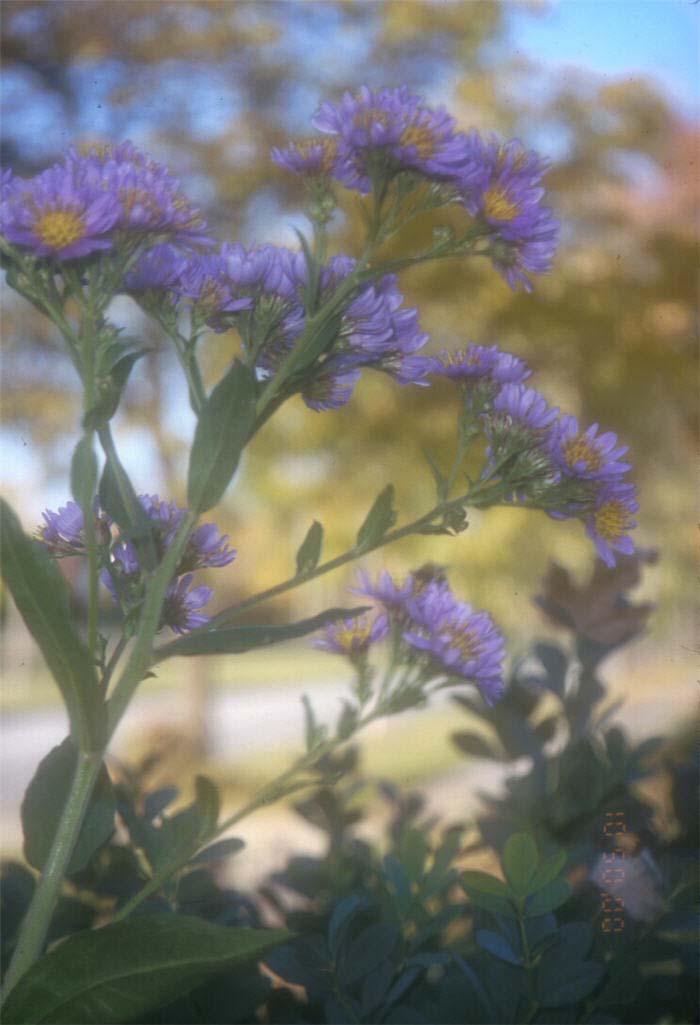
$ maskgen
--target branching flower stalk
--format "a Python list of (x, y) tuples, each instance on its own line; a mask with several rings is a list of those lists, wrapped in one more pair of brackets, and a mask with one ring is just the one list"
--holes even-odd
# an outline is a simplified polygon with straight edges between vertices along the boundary
[[(319, 645), (350, 660), (356, 684), (332, 736), (307, 707), (307, 752), (234, 814), (207, 827), (116, 914), (122, 920), (208, 843), (263, 805), (315, 782), (318, 763), (373, 719), (419, 705), (442, 686), (475, 685), (489, 705), (503, 692), (504, 639), (490, 616), (455, 596), (440, 571), (417, 572), (398, 585), (385, 573), (374, 585), (365, 577), (359, 592), (373, 607), (333, 610), (289, 627), (230, 627), (249, 609), (412, 534), (460, 534), (467, 526), (466, 510), (503, 504), (542, 508), (555, 518), (580, 518), (604, 561), (614, 565), (616, 552), (630, 553), (636, 494), (615, 435), (580, 426), (525, 384), (532, 371), (515, 355), (475, 344), (426, 356), (418, 311), (404, 305), (396, 273), (429, 261), (486, 256), (511, 287), (531, 289), (530, 276), (548, 271), (557, 243), (557, 218), (542, 202), (545, 163), (515, 141), (503, 143), (459, 130), (453, 118), (404, 89), (363, 89), (320, 107), (313, 124), (320, 135), (273, 152), (273, 160), (300, 177), (307, 189), (313, 239), (300, 235), (300, 250), (213, 242), (205, 223), (168, 172), (128, 142), (66, 154), (63, 160), (27, 181), (2, 173), (0, 252), (9, 284), (56, 325), (84, 388), (81, 436), (71, 467), (72, 502), (46, 513), (33, 544), (6, 518), (7, 541), (27, 563), (7, 578), (10, 590), (48, 660), (68, 705), (78, 749), (75, 777), (7, 975), (7, 992), (40, 955), (61, 884), (81, 829), (109, 741), (150, 666), (182, 652), (233, 653), (326, 626)], [(448, 378), (458, 392), (455, 450), (446, 476), (429, 456), (438, 499), (429, 511), (397, 528), (391, 485), (379, 494), (350, 549), (322, 562), (323, 529), (316, 523), (299, 550), (295, 575), (210, 617), (202, 612), (214, 592), (193, 582), (196, 570), (228, 566), (236, 554), (214, 524), (198, 521), (223, 498), (248, 443), (285, 402), (297, 397), (318, 413), (344, 406), (365, 370), (380, 372), (405, 387)], [(115, 294), (131, 295), (169, 338), (184, 376), (197, 423), (189, 464), (187, 509), (135, 489), (117, 451), (110, 425), (132, 373), (146, 351), (106, 318)], [(338, 186), (360, 194), (366, 233), (358, 258), (329, 251), (329, 228), (336, 210)], [(65, 595), (50, 560), (78, 555), (88, 560), (88, 593), (84, 643), (65, 616)], [(463, 226), (438, 226), (417, 252), (382, 261), (380, 250), (418, 215), (450, 207)], [(209, 392), (204, 388), (197, 349), (230, 331), (240, 341), (227, 372)], [(101, 583), (123, 614), (122, 630), (111, 652), (99, 627)], [(467, 490), (452, 498), (473, 442), (482, 436), (487, 444), (484, 464)], [(377, 691), (369, 650), (389, 635), (393, 649)], [(40, 631), (58, 616), (64, 632), (47, 639)], [(25, 576), (35, 573), (43, 583), (26, 597)], [(153, 648), (167, 626), (180, 640)], [(95, 438), (105, 454), (99, 483)]]

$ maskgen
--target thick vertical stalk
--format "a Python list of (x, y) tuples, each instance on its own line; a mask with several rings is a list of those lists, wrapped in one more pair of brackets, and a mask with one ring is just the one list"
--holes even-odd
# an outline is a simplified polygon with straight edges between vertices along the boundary
[(7, 995), (21, 977), (41, 953), (62, 881), (76, 843), (95, 782), (102, 764), (102, 752), (80, 752), (72, 784), (50, 852), (29, 908), (22, 925), (10, 967), (6, 976), (3, 998)]

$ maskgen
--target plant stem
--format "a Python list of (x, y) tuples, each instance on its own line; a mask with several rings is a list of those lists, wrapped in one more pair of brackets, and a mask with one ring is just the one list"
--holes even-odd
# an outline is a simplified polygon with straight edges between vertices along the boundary
[(522, 912), (522, 905), (517, 907), (519, 932), (523, 954), (523, 967), (526, 973), (529, 997), (531, 1006), (525, 1019), (526, 1024), (532, 1022), (540, 1008), (536, 998), (536, 986), (534, 977), (532, 973), (533, 964), (531, 956), (524, 918)]
[(77, 840), (94, 785), (102, 764), (102, 752), (80, 752), (72, 784), (50, 852), (29, 908), (23, 922), (10, 967), (7, 973), (3, 997), (6, 998), (10, 991), (39, 955), (43, 947), (61, 883)]
[(488, 499), (498, 497), (499, 485), (487, 491), (477, 486), (466, 495), (438, 504), (433, 509), (402, 527), (387, 532), (376, 543), (361, 549), (355, 547), (303, 574), (294, 576), (221, 611), (207, 626), (199, 629), (203, 632), (222, 626), (236, 619), (244, 612), (257, 605), (327, 573), (372, 551), (394, 542), (417, 531), (454, 508), (489, 504)]
[(135, 642), (126, 666), (108, 703), (108, 737), (113, 734), (136, 688), (145, 675), (151, 662), (152, 643), (159, 626), (164, 600), (190, 533), (197, 521), (196, 513), (188, 512), (181, 522), (175, 535), (169, 545), (161, 563), (152, 574), (147, 586)]
[[(204, 845), (208, 844), (262, 806), (276, 801), (290, 792), (286, 785), (297, 775), (315, 764), (322, 757), (348, 741), (349, 737), (335, 738), (325, 741), (301, 757), (288, 769), (264, 786), (241, 808), (216, 826), (214, 831), (199, 840), (173, 862), (163, 868), (158, 872), (117, 912), (112, 921), (116, 922), (125, 918), (149, 896), (160, 888), (167, 879), (186, 865)], [(351, 736), (382, 714), (381, 708), (377, 708), (359, 720)], [(310, 780), (302, 786), (314, 786), (317, 780)], [(293, 789), (302, 789), (301, 785)]]

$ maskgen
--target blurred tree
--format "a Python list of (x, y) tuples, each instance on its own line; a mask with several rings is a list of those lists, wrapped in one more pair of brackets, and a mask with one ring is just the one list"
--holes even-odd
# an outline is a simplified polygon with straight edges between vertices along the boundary
[[(695, 407), (687, 382), (695, 344), (696, 214), (691, 175), (698, 132), (675, 115), (647, 80), (602, 81), (582, 72), (564, 79), (524, 61), (506, 40), (507, 7), (491, 2), (278, 3), (53, 1), (5, 0), (3, 159), (19, 173), (34, 173), (68, 144), (130, 137), (176, 171), (215, 227), (229, 238), (295, 244), (289, 225), (303, 225), (300, 185), (269, 162), (269, 147), (308, 130), (308, 119), (321, 98), (354, 84), (408, 85), (449, 106), (463, 125), (517, 136), (552, 156), (551, 199), (564, 224), (563, 244), (552, 276), (537, 281), (533, 295), (512, 294), (488, 267), (455, 262), (416, 270), (404, 279), (407, 301), (418, 306), (435, 347), (497, 342), (530, 360), (538, 372), (536, 382), (554, 402), (616, 431), (630, 444), (641, 494), (640, 540), (662, 546), (659, 598), (683, 594), (692, 519), (684, 476)], [(440, 458), (453, 433), (450, 392), (442, 387), (403, 390), (379, 378), (364, 380), (350, 406), (334, 414), (314, 414), (295, 401), (284, 408), (254, 445), (255, 474), (244, 473), (222, 516), (241, 551), (229, 585), (242, 593), (272, 583), (290, 570), (296, 548), (313, 516), (331, 524), (330, 545), (347, 544), (376, 492), (389, 479), (397, 483), (400, 509), (407, 514), (427, 506), (432, 485), (419, 453), (426, 446)], [(581, 563), (591, 552), (578, 524), (554, 525), (535, 513), (490, 513), (488, 530), (479, 530), (478, 516), (459, 540), (424, 539), (378, 557), (398, 569), (429, 557), (453, 566), (472, 596), (503, 615), (552, 556)], [(5, 415), (7, 424), (42, 447), (49, 477), (65, 472), (76, 427), (74, 391), (52, 330), (20, 300), (8, 295), (5, 312)], [(119, 421), (122, 439), (155, 438), (152, 475), (135, 463), (135, 479), (142, 491), (161, 486), (176, 497), (187, 399), (175, 379), (171, 356), (151, 332), (152, 355), (129, 387), (127, 417)], [(210, 375), (225, 366), (237, 346), (234, 336), (213, 336), (206, 353)], [(358, 241), (350, 196), (333, 240), (350, 253)], [(310, 586), (296, 600), (314, 602), (337, 591), (342, 582), (333, 577)], [(447, 218), (443, 211), (416, 224), (395, 245), (409, 245)], [(150, 330), (126, 298), (115, 312), (134, 334)]]

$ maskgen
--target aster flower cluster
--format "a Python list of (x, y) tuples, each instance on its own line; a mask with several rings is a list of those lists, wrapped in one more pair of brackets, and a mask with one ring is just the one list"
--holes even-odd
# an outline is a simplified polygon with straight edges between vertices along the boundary
[(206, 235), (206, 224), (182, 193), (177, 182), (166, 169), (139, 151), (129, 141), (117, 146), (94, 147), (82, 155), (71, 149), (62, 160), (30, 179), (4, 176), (0, 212), (1, 231), (6, 239), (37, 257), (50, 257), (60, 261), (71, 260), (114, 248), (118, 243), (162, 236), (180, 245), (205, 245), (210, 241)]
[(382, 191), (399, 176), (414, 176), (416, 186), (427, 182), (441, 194), (442, 202), (459, 202), (476, 220), (495, 266), (512, 288), (531, 288), (527, 274), (548, 272), (557, 245), (559, 225), (551, 209), (541, 203), (545, 192), (541, 183), (547, 166), (537, 154), (524, 148), (516, 139), (505, 144), (494, 138), (485, 141), (475, 129), (467, 133), (457, 130), (455, 119), (442, 108), (433, 109), (406, 87), (376, 90), (362, 87), (355, 93), (346, 92), (337, 104), (324, 100), (312, 121), (320, 136), (271, 151), (274, 162), (307, 180), (332, 179), (363, 194)]
[[(202, 524), (191, 531), (167, 592), (161, 626), (168, 626), (175, 632), (180, 634), (206, 624), (211, 618), (199, 611), (213, 598), (213, 590), (206, 586), (192, 586), (194, 570), (223, 567), (231, 563), (236, 554), (214, 524)], [(143, 599), (145, 580), (137, 549), (133, 542), (121, 535), (117, 526), (97, 504), (94, 509), (94, 533), (101, 569), (101, 579), (111, 596), (127, 616), (135, 615)], [(37, 531), (38, 540), (54, 557), (87, 556), (87, 545), (83, 512), (77, 503), (70, 501), (56, 511), (47, 510), (43, 513), (44, 523)], [(173, 540), (186, 511), (172, 502), (161, 501), (156, 495), (141, 495), (139, 501), (148, 518), (151, 530), (150, 535), (157, 557), (161, 558)]]
[(492, 705), (501, 695), (504, 687), (502, 665), (505, 652), (504, 639), (488, 613), (476, 610), (455, 596), (443, 575), (430, 568), (408, 576), (402, 583), (397, 583), (385, 570), (374, 583), (367, 574), (361, 573), (359, 586), (352, 592), (372, 599), (377, 605), (375, 612), (329, 625), (324, 636), (313, 643), (317, 648), (347, 656), (353, 661), (365, 658), (371, 645), (384, 639), (391, 631), (396, 649), (395, 662), (412, 673), (411, 687), (424, 686), (435, 679), (452, 684), (469, 681), (477, 686), (487, 704)]
[(486, 473), (512, 483), (512, 497), (521, 503), (539, 505), (556, 518), (581, 517), (601, 559), (609, 566), (615, 565), (615, 553), (632, 554), (635, 548), (628, 532), (635, 526), (633, 517), (638, 507), (634, 485), (624, 479), (632, 465), (624, 460), (627, 450), (612, 432), (601, 432), (597, 423), (582, 430), (577, 419), (550, 406), (542, 393), (524, 384), (532, 373), (523, 360), (494, 346), (484, 347), (472, 343), (466, 349), (452, 353), (445, 351), (428, 361), (430, 374), (451, 379), (459, 386), (466, 408), (471, 411), (489, 441)]
[[(168, 294), (172, 303), (182, 299), (212, 330), (223, 331), (234, 325), (240, 333), (246, 353), (262, 380), (273, 376), (283, 359), (288, 355), (307, 322), (305, 301), (310, 275), (303, 254), (280, 246), (262, 245), (248, 249), (237, 243), (223, 243), (218, 250), (185, 256), (175, 247), (164, 243), (141, 256), (125, 279), (125, 289), (136, 296), (159, 290)], [(294, 384), (308, 406), (319, 411), (340, 407), (348, 401), (364, 366), (387, 373), (401, 384), (422, 383), (430, 364), (414, 355), (429, 339), (420, 329), (417, 309), (405, 308), (395, 275), (386, 275), (377, 281), (360, 285), (343, 310), (336, 338)], [(349, 256), (337, 255), (321, 268), (318, 285), (318, 303), (328, 301), (357, 264)]]

